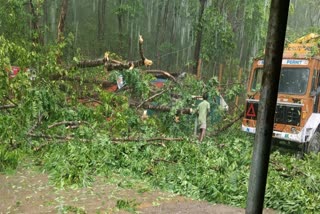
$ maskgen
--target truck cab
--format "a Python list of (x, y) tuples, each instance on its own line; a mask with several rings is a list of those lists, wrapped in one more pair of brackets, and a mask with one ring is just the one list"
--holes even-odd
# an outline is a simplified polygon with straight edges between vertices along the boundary
[[(277, 104), (275, 114), (273, 132), (273, 138), (275, 139), (303, 144), (303, 148), (308, 152), (320, 152), (320, 107), (319, 103), (320, 87), (320, 81), (319, 77), (320, 71), (320, 56), (312, 52), (317, 53), (318, 47), (317, 38), (320, 38), (318, 35), (313, 34), (312, 36), (304, 37), (297, 40), (285, 48), (282, 61), (278, 91)], [(253, 62), (247, 89), (247, 95), (245, 103), (245, 114), (242, 123), (242, 130), (249, 133), (255, 133), (257, 116), (260, 97), (260, 92), (262, 81), (264, 61), (262, 58), (257, 58)]]

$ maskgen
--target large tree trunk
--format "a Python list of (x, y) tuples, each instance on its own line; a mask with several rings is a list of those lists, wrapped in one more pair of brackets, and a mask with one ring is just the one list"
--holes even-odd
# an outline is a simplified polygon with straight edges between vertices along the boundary
[(33, 0), (29, 0), (29, 3), (31, 15), (31, 22), (32, 36), (32, 40), (34, 43), (41, 44), (43, 45), (44, 43), (43, 39), (43, 35), (40, 31), (39, 22), (39, 16), (36, 12), (36, 10), (35, 6), (33, 2)]
[(168, 15), (170, 0), (165, 1), (167, 2), (163, 2), (159, 3), (158, 15), (157, 20), (157, 26), (156, 24), (157, 30), (156, 28), (155, 50), (157, 50), (157, 66), (159, 67), (161, 64), (161, 58), (159, 57), (160, 55), (159, 48), (165, 39), (165, 36), (168, 34), (167, 29), (167, 25)]
[[(62, 4), (61, 5), (60, 19), (59, 20), (58, 29), (57, 42), (58, 44), (62, 42), (64, 38), (63, 35), (64, 31), (65, 23), (68, 7), (68, 0), (63, 0)], [(57, 63), (60, 64), (61, 64), (61, 54), (58, 54), (57, 59)]]
[[(107, 0), (99, 0), (98, 5), (98, 33), (97, 37), (98, 37), (99, 44), (104, 44), (105, 28), (104, 29), (105, 23), (106, 1)], [(103, 45), (99, 45), (99, 53), (101, 53), (102, 52), (104, 48)]]
[[(42, 25), (50, 27), (48, 26), (49, 24), (49, 8), (48, 4), (49, 5), (48, 1), (44, 1), (43, 6), (43, 20), (44, 24)], [(43, 44), (47, 44), (48, 42), (48, 38), (50, 38), (47, 27), (43, 28)]]
[(194, 56), (194, 62), (195, 64), (193, 68), (193, 73), (196, 74), (198, 73), (199, 66), (200, 56), (201, 47), (202, 37), (202, 32), (203, 28), (202, 23), (202, 19), (205, 6), (205, 4), (207, 0), (199, 0), (200, 2), (200, 8), (198, 21), (198, 25), (196, 31), (196, 40)]
[(64, 31), (65, 23), (68, 7), (68, 0), (63, 0), (61, 7), (60, 17), (58, 27), (58, 31), (57, 42), (60, 43), (63, 39), (63, 35)]
[[(123, 36), (124, 38), (123, 31), (123, 12), (119, 11), (117, 16), (118, 22), (118, 29), (119, 37), (119, 41), (118, 45), (120, 54), (123, 54)], [(122, 5), (122, 0), (119, 0), (119, 7), (123, 6)]]

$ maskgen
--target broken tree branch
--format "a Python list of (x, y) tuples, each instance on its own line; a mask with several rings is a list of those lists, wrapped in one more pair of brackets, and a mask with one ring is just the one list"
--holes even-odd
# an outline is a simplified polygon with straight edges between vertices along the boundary
[(89, 123), (85, 121), (60, 121), (62, 122), (57, 122), (53, 124), (48, 126), (48, 129), (52, 128), (56, 126), (64, 125), (73, 126), (77, 126), (82, 124), (86, 124), (89, 125)]
[(87, 60), (81, 61), (76, 64), (76, 67), (80, 68), (93, 67), (104, 65), (104, 66), (107, 71), (116, 70), (131, 70), (135, 67), (140, 67), (144, 65), (146, 66), (150, 66), (154, 63), (153, 62), (145, 57), (143, 51), (143, 45), (142, 47), (143, 41), (141, 34), (139, 37), (139, 51), (141, 58), (141, 60), (133, 61), (127, 61), (123, 62), (112, 59), (109, 59), (108, 53), (105, 54), (104, 58), (97, 59), (91, 60)]
[[(42, 138), (48, 140), (59, 140), (63, 142), (69, 142), (71, 140), (75, 140), (74, 135), (64, 136), (51, 135), (39, 134), (28, 133), (27, 136), (35, 138)], [(48, 142), (45, 143), (38, 146), (33, 149), (34, 151), (38, 151), (49, 144)], [(88, 142), (91, 140), (87, 139), (77, 139), (78, 141), (83, 142)]]
[[(69, 136), (53, 136), (41, 134), (38, 135), (34, 134), (28, 134), (28, 136), (36, 138), (43, 138), (49, 140), (60, 140), (59, 144), (60, 143), (69, 142), (69, 140), (74, 140), (73, 135)], [(33, 149), (34, 151), (38, 151), (44, 147), (50, 144), (49, 143), (47, 140), (47, 142), (38, 146)], [(87, 142), (90, 140), (84, 139), (78, 139), (79, 141), (83, 142)]]
[(95, 67), (102, 65), (105, 65), (103, 64), (107, 61), (106, 60), (105, 58), (101, 58), (99, 59), (89, 60), (85, 60), (81, 61), (76, 64), (76, 67), (80, 68)]
[(168, 89), (166, 89), (162, 91), (156, 94), (155, 94), (142, 102), (142, 103), (137, 106), (136, 108), (140, 108), (144, 103), (148, 102), (153, 99), (168, 91)]
[(0, 106), (0, 110), (5, 109), (14, 108), (17, 106), (13, 104), (9, 104), (7, 105)]
[(74, 139), (73, 135), (69, 136), (62, 136), (50, 135), (40, 134), (28, 133), (27, 136), (37, 138), (42, 138), (50, 140), (58, 139), (61, 140), (72, 140)]
[[(125, 142), (143, 142), (162, 141), (159, 143), (155, 143), (162, 146), (166, 146), (161, 142), (165, 141), (169, 142), (170, 141), (182, 141), (185, 139), (183, 138), (169, 138), (161, 137), (157, 137), (155, 138), (146, 139), (136, 138), (123, 138), (125, 139), (120, 138), (116, 138), (112, 139), (111, 140), (112, 143), (117, 144)], [(59, 143), (64, 143), (74, 139), (73, 135), (69, 136), (55, 136), (40, 134), (39, 135), (30, 133), (29, 132), (28, 136), (36, 138), (43, 138), (49, 140), (61, 140), (63, 141)], [(33, 149), (34, 151), (38, 151), (49, 144), (48, 142), (45, 143), (38, 146)], [(89, 139), (79, 139), (79, 141), (84, 142), (89, 142)]]
[(227, 124), (217, 130), (212, 133), (209, 134), (209, 136), (216, 136), (220, 134), (222, 132), (226, 130), (232, 126), (233, 125), (239, 120), (243, 117), (244, 113), (243, 112), (241, 113), (234, 119)]
[(178, 82), (175, 77), (171, 75), (171, 74), (165, 71), (161, 70), (145, 70), (144, 72), (152, 74), (162, 74), (162, 75), (167, 77), (172, 80), (176, 83), (178, 83)]
[(144, 56), (143, 45), (142, 46), (143, 42), (143, 39), (141, 35), (139, 35), (139, 50), (140, 56), (143, 62), (146, 67), (150, 66), (154, 63), (152, 61), (148, 59)]
[(31, 134), (41, 122), (43, 118), (43, 114), (40, 114), (35, 123), (28, 131), (27, 135)]
[(108, 88), (116, 84), (114, 82), (110, 82), (106, 80), (90, 79), (83, 79), (79, 77), (71, 77), (59, 75), (54, 75), (50, 78), (53, 80), (61, 80), (77, 82), (81, 83), (85, 83), (101, 85), (103, 89), (104, 88)]
[(139, 35), (139, 50), (140, 56), (143, 61), (145, 60), (145, 57), (143, 52), (143, 48), (142, 43), (143, 45), (143, 39), (141, 35)]
[[(172, 108), (173, 107), (160, 105), (155, 105), (145, 102), (139, 107), (145, 108), (143, 109), (148, 109), (163, 112), (170, 112)], [(193, 112), (192, 108), (186, 108), (184, 109), (178, 109), (176, 113), (177, 114), (192, 114)], [(137, 107), (138, 105), (135, 103), (130, 103), (130, 106), (138, 108)]]
[(81, 68), (95, 67), (104, 65), (105, 69), (109, 70), (107, 71), (118, 70), (132, 70), (133, 67), (140, 67), (144, 65), (144, 61), (142, 60), (133, 61), (127, 62), (121, 62), (114, 60), (109, 60), (109, 61), (104, 58), (99, 58), (101, 59), (87, 60), (81, 61), (76, 64), (76, 67)]

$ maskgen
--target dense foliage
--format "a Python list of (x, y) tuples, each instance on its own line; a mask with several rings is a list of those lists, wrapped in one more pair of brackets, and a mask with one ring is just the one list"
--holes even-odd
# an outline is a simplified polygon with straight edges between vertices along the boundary
[[(108, 177), (115, 173), (120, 175), (138, 178), (146, 180), (158, 188), (196, 198), (218, 203), (228, 204), (241, 207), (245, 206), (253, 138), (244, 134), (237, 130), (229, 131), (218, 137), (206, 140), (204, 144), (198, 144), (193, 140), (181, 142), (173, 142), (162, 144), (145, 142), (133, 143), (123, 143), (115, 144), (111, 142), (108, 136), (99, 133), (95, 139), (95, 143), (86, 144), (77, 142), (52, 146), (39, 158), (45, 168), (50, 174), (53, 182), (58, 186), (73, 185), (90, 185), (95, 175), (102, 175)], [(319, 188), (317, 184), (320, 180), (318, 165), (320, 160), (319, 156), (313, 155), (300, 159), (287, 153), (281, 153), (276, 149), (271, 156), (268, 183), (266, 193), (265, 206), (287, 213), (314, 213), (319, 211)]]
[[(194, 115), (183, 115), (178, 123), (174, 120), (175, 110), (186, 105), (192, 107), (191, 94), (200, 94), (207, 89), (213, 97), (216, 93), (215, 87), (217, 83), (214, 78), (207, 83), (194, 80), (193, 76), (188, 76), (178, 85), (167, 84), (171, 91), (181, 97), (174, 104), (169, 94), (164, 94), (158, 98), (156, 102), (173, 104), (171, 112), (158, 113), (142, 121), (135, 109), (129, 108), (128, 97), (147, 97), (150, 92), (150, 76), (140, 75), (139, 70), (121, 72), (132, 90), (113, 93), (108, 92), (84, 83), (72, 84), (62, 81), (49, 82), (39, 79), (32, 83), (23, 72), (8, 82), (8, 89), (25, 80), (26, 90), (14, 90), (16, 96), (12, 96), (6, 88), (1, 91), (5, 101), (16, 103), (19, 107), (7, 110), (1, 114), (1, 143), (0, 147), (1, 171), (15, 169), (21, 161), (32, 158), (40, 168), (49, 174), (51, 182), (59, 187), (80, 187), (90, 185), (98, 174), (107, 177), (117, 174), (146, 180), (155, 187), (196, 198), (218, 203), (223, 203), (241, 207), (245, 207), (253, 138), (239, 131), (239, 122), (224, 133), (214, 137), (207, 137), (204, 143), (200, 145), (192, 136)], [(320, 161), (319, 156), (313, 155), (301, 159), (276, 151), (272, 153), (266, 196), (266, 206), (288, 213), (312, 213), (320, 209), (317, 184), (320, 173), (317, 167)], [(101, 103), (95, 107), (78, 101), (78, 97), (96, 92)], [(51, 126), (59, 121), (81, 121), (85, 122), (75, 130), (64, 126)], [(184, 141), (146, 141), (159, 135), (170, 137), (184, 136)], [(124, 138), (128, 137), (138, 137), (140, 142), (114, 141), (114, 138)], [(39, 119), (40, 114), (44, 117), (32, 132), (38, 137), (27, 135)], [(225, 121), (221, 121), (210, 126), (209, 132), (218, 127), (223, 125)], [(82, 88), (76, 93), (71, 91), (76, 88)], [(228, 94), (235, 95), (233, 89)], [(61, 83), (67, 86), (61, 88)], [(98, 68), (97, 75), (101, 73)], [(224, 117), (227, 122), (229, 117)], [(58, 137), (70, 137), (67, 139)]]
[[(243, 111), (242, 106), (237, 106), (228, 112), (221, 111), (216, 103), (212, 103), (215, 119), (210, 121), (207, 138), (204, 143), (198, 144), (193, 134), (195, 114), (177, 115), (177, 111), (184, 108), (195, 108), (196, 103), (192, 96), (208, 92), (212, 101), (217, 95), (220, 84), (216, 78), (219, 64), (228, 64), (222, 82), (233, 82), (237, 76), (235, 67), (244, 66), (263, 44), (268, 5), (268, 1), (208, 1), (202, 22), (203, 28), (202, 54), (204, 79), (200, 80), (189, 74), (175, 82), (169, 80), (161, 90), (153, 85), (154, 76), (146, 74), (139, 69), (111, 71), (107, 76), (103, 66), (79, 69), (74, 65), (80, 60), (103, 55), (107, 48), (111, 56), (116, 60), (134, 59), (138, 52), (135, 42), (138, 34), (142, 33), (146, 41), (145, 54), (153, 58), (157, 68), (181, 72), (189, 67), (194, 41), (198, 1), (171, 1), (141, 0), (113, 1), (102, 11), (104, 0), (90, 1), (72, 1), (63, 42), (56, 44), (56, 25), (60, 1), (44, 1), (0, 0), (0, 95), (0, 172), (15, 170), (22, 161), (32, 158), (40, 168), (50, 174), (52, 183), (59, 187), (80, 187), (90, 185), (97, 175), (108, 177), (114, 173), (146, 180), (156, 187), (195, 198), (244, 207), (246, 199), (253, 138), (239, 131), (239, 124), (233, 119)], [(319, 186), (320, 172), (318, 166), (320, 162), (319, 155), (309, 155), (300, 160), (292, 155), (275, 150), (272, 154), (265, 203), (267, 207), (288, 213), (314, 213), (320, 210)], [(132, 106), (131, 102), (142, 103), (158, 92), (158, 97), (151, 100), (154, 105), (171, 107), (169, 111), (159, 112), (151, 111), (148, 119), (141, 118), (142, 110)], [(229, 87), (222, 87), (225, 99), (230, 103), (239, 95), (243, 94), (245, 84), (225, 84)], [(126, 82), (125, 88), (112, 92), (102, 89), (102, 84), (91, 84), (98, 80), (115, 83), (120, 74)], [(8, 76), (12, 65), (18, 65), (21, 70), (13, 79)], [(31, 81), (28, 68), (36, 69), (36, 79)], [(30, 13), (29, 2), (33, 3), (35, 13)], [(60, 65), (56, 59), (61, 55), (64, 61)], [(218, 132), (225, 125), (231, 128)], [(153, 138), (160, 138), (163, 140), (147, 141)], [(118, 207), (126, 206), (120, 200)], [(300, 8), (292, 7), (292, 13)], [(92, 14), (99, 14), (98, 19)]]

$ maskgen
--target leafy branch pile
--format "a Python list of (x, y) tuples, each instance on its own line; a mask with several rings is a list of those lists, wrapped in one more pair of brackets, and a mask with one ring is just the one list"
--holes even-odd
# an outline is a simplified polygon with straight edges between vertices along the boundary
[[(132, 143), (113, 143), (106, 135), (98, 135), (95, 143), (85, 144), (77, 142), (55, 146), (51, 145), (49, 149), (38, 158), (44, 168), (50, 173), (51, 179), (57, 186), (71, 185), (76, 186), (90, 185), (96, 175), (111, 177), (116, 174), (126, 177), (132, 177), (145, 180), (157, 188), (199, 199), (241, 207), (245, 207), (252, 147), (252, 139), (244, 134), (237, 130), (230, 130), (229, 132), (210, 140), (203, 144), (197, 144), (187, 140), (180, 142), (168, 142), (164, 144), (146, 142)], [(320, 179), (320, 172), (317, 166), (320, 162), (319, 156), (312, 155), (300, 160), (290, 155), (281, 154), (277, 151), (272, 153), (265, 202), (265, 206), (287, 213), (314, 213), (319, 211), (319, 188), (317, 184)]]
[[(216, 86), (217, 82), (214, 78), (207, 82), (199, 81), (188, 75), (177, 83), (169, 81), (160, 90), (150, 83), (155, 78), (136, 69), (113, 71), (107, 78), (102, 68), (70, 69), (56, 64), (55, 59), (56, 47), (49, 47), (45, 54), (38, 52), (28, 52), (26, 48), (12, 43), (0, 36), (0, 58), (2, 56), (0, 76), (0, 104), (1, 108), (0, 121), (0, 171), (15, 169), (21, 161), (32, 158), (40, 168), (49, 173), (52, 182), (58, 187), (73, 186), (89, 186), (97, 175), (108, 176), (119, 174), (147, 180), (156, 187), (177, 193), (214, 202), (244, 207), (247, 193), (247, 185), (252, 149), (252, 139), (239, 131), (239, 123), (217, 136), (207, 139), (204, 144), (196, 144), (192, 137), (195, 115), (176, 114), (183, 107), (195, 108), (191, 95), (200, 95), (207, 90), (212, 97), (217, 96)], [(266, 195), (266, 206), (290, 213), (312, 213), (320, 210), (317, 184), (320, 178), (320, 170), (316, 167), (320, 162), (319, 156), (308, 156), (303, 161), (276, 152), (272, 154), (269, 180)], [(116, 93), (102, 90), (101, 85), (89, 84), (87, 79), (104, 78), (113, 82), (119, 74), (123, 75), (127, 85)], [(9, 79), (6, 68), (12, 63), (13, 58), (15, 63), (19, 62), (23, 69), (30, 65), (36, 65), (38, 73), (36, 81), (30, 81), (27, 72), (20, 72), (16, 77)], [(155, 105), (169, 106), (171, 110), (164, 112), (156, 112), (146, 120), (141, 118), (141, 109), (136, 107), (147, 100)], [(226, 122), (234, 120), (233, 114), (221, 116), (224, 120), (210, 126), (209, 135)], [(51, 78), (56, 74), (60, 74), (77, 77), (79, 81), (69, 81)], [(233, 89), (225, 94), (235, 95), (241, 92)], [(165, 141), (166, 138), (183, 140)], [(156, 141), (147, 141), (152, 138)], [(179, 116), (179, 121), (174, 119)], [(157, 96), (149, 100), (153, 95)]]

